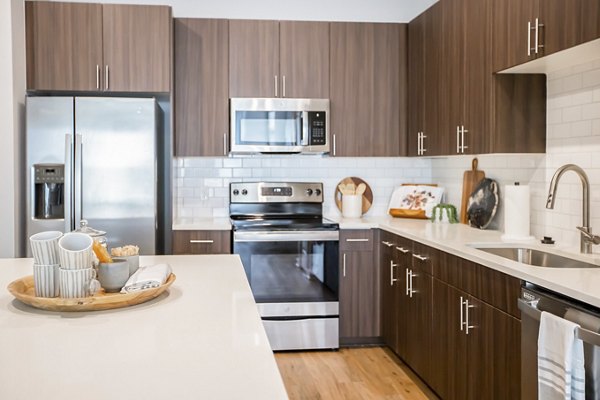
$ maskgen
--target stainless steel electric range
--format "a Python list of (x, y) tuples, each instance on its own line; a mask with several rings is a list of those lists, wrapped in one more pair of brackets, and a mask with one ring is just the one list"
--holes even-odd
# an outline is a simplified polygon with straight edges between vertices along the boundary
[(323, 188), (321, 183), (244, 182), (230, 184), (230, 216), (233, 227), (233, 251), (240, 256), (273, 350), (330, 349), (339, 348), (339, 306), (338, 302), (339, 268), (339, 225), (322, 217)]

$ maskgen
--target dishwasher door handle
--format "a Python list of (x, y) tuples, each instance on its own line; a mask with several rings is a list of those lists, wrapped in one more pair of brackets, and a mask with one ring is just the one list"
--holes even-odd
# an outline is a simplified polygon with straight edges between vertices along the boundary
[[(524, 314), (533, 319), (540, 322), (542, 312), (536, 307), (537, 302), (535, 303), (528, 302), (522, 299), (518, 299), (518, 307)], [(600, 346), (600, 334), (580, 327), (578, 327), (575, 332), (575, 336), (580, 339), (586, 343), (596, 346)]]

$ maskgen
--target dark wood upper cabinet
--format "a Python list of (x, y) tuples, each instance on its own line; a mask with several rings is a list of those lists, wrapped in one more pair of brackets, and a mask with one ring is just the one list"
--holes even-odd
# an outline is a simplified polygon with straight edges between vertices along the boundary
[(215, 19), (175, 19), (175, 46), (174, 50), (175, 62), (174, 112), (175, 130), (175, 156), (223, 156), (227, 154), (227, 133), (229, 129), (228, 101), (229, 97), (228, 86), (229, 79), (227, 67), (229, 54), (228, 49), (228, 21)]
[(104, 81), (104, 90), (116, 92), (169, 92), (170, 88), (171, 42), (171, 8), (166, 6), (116, 5), (107, 4), (102, 6), (103, 17)]
[(156, 92), (166, 92), (170, 91), (171, 39), (171, 20), (170, 7), (156, 6), (90, 4), (27, 1), (26, 6), (27, 90), (64, 91)]
[(229, 63), (230, 97), (279, 97), (302, 98), (329, 98), (329, 23), (323, 22), (238, 20), (230, 20)]
[(229, 91), (230, 97), (279, 97), (279, 21), (240, 20), (229, 20)]
[(98, 4), (90, 4), (25, 1), (26, 17), (27, 79), (27, 90), (95, 91), (100, 89), (100, 74), (103, 67), (102, 44), (102, 6)]
[(398, 156), (406, 153), (406, 93), (407, 89), (406, 24), (348, 23), (336, 22), (330, 24), (330, 86), (331, 132), (335, 137), (334, 156)]
[(329, 23), (325, 22), (281, 21), (279, 25), (280, 33), (279, 39), (280, 47), (280, 64), (279, 69), (281, 77), (281, 97), (300, 98), (329, 98)]
[(408, 97), (410, 100), (408, 118), (407, 141), (407, 152), (409, 156), (415, 156), (420, 155), (420, 135), (424, 128), (425, 101), (426, 93), (424, 89), (425, 81), (425, 48), (425, 43), (424, 38), (428, 13), (422, 13), (410, 22), (408, 26), (408, 77)]

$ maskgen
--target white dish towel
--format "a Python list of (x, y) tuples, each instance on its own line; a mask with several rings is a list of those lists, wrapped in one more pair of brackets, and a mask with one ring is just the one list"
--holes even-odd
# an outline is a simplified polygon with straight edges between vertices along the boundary
[(542, 311), (538, 341), (538, 400), (556, 400), (585, 399), (585, 375), (583, 342), (574, 335), (579, 325), (547, 312)]
[(156, 265), (140, 267), (128, 280), (125, 285), (121, 290), (121, 293), (128, 293), (151, 288), (156, 288), (165, 283), (172, 271), (170, 264), (156, 264)]

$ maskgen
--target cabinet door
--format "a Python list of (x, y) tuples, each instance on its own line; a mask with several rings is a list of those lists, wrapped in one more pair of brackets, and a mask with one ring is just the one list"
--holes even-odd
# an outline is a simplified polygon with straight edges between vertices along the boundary
[(280, 93), (278, 88), (280, 79), (279, 72), (279, 21), (239, 20), (229, 20), (229, 97), (279, 97)]
[(407, 134), (408, 138), (407, 149), (408, 156), (417, 156), (419, 147), (419, 133), (423, 131), (424, 119), (425, 97), (424, 85), (425, 79), (424, 41), (425, 25), (427, 14), (426, 12), (419, 15), (408, 24), (408, 91), (410, 100), (408, 103), (408, 129)]
[(584, 3), (592, 3), (588, 0), (542, 0), (539, 4), (539, 21), (544, 25), (542, 29), (541, 36), (543, 47), (541, 55), (548, 55), (577, 45), (582, 43), (582, 22)]
[(520, 359), (521, 341), (520, 321), (513, 317), (470, 296), (469, 301), (473, 307), (469, 309), (468, 321), (470, 326), (468, 337), (468, 394), (467, 399), (516, 399), (520, 397), (520, 371), (521, 363)]
[(421, 271), (415, 270), (410, 270), (411, 276), (408, 277), (409, 294), (405, 297), (407, 300), (405, 334), (407, 343), (404, 358), (408, 365), (426, 382), (430, 380), (432, 324), (432, 290), (433, 278), (429, 275)]
[(329, 22), (315, 22), (281, 21), (279, 25), (280, 57), (281, 97), (300, 98), (329, 98)]
[(433, 331), (431, 350), (431, 374), (430, 385), (439, 396), (444, 399), (465, 399), (467, 392), (467, 337), (461, 329), (461, 298), (466, 299), (467, 295), (436, 279), (433, 279), (432, 306), (432, 333)]
[(499, 71), (517, 65), (524, 63), (535, 58), (535, 51), (528, 52), (528, 44), (532, 49), (534, 46), (534, 32), (530, 31), (528, 23), (533, 27), (535, 26), (535, 18), (539, 17), (538, 12), (538, 0), (504, 0), (502, 1), (493, 1), (492, 19), (493, 33), (493, 41), (491, 46), (493, 51), (493, 71)]
[[(491, 41), (491, 0), (458, 0), (464, 13), (462, 27), (463, 31), (464, 53), (462, 83), (464, 92), (463, 101), (463, 117), (461, 123), (466, 131), (460, 138), (461, 142), (465, 147), (460, 154), (476, 154), (489, 152), (489, 129), (491, 125), (491, 87), (492, 79), (491, 54), (492, 50), (489, 45)], [(453, 133), (453, 147), (456, 151), (456, 133)]]
[(172, 242), (173, 254), (177, 255), (186, 254), (231, 254), (231, 231), (185, 231), (175, 230), (173, 234)]
[(91, 91), (100, 89), (100, 69), (103, 65), (102, 54), (102, 6), (98, 4), (90, 4), (26, 1), (25, 5), (26, 9), (27, 90), (56, 90)]
[(115, 5), (107, 4), (102, 6), (103, 14), (104, 90), (115, 92), (170, 92), (171, 38), (171, 12), (168, 6)]
[(397, 306), (400, 283), (401, 271), (399, 270), (393, 249), (394, 244), (394, 235), (381, 230), (380, 257), (380, 270), (381, 304), (381, 334), (384, 343), (392, 349), (395, 353), (399, 354), (398, 341), (398, 331), (399, 327), (398, 320), (398, 311)]
[(405, 121), (406, 61), (405, 52), (406, 26), (398, 24), (346, 23), (331, 23), (330, 28), (330, 69), (331, 131), (336, 140), (334, 156), (396, 156), (405, 151), (406, 131)]
[(228, 72), (226, 67), (228, 63), (228, 21), (215, 19), (175, 19), (175, 103), (174, 107), (175, 121), (175, 156), (223, 156), (227, 154), (228, 110)]
[(600, 37), (600, 3), (596, 0), (582, 0), (577, 1), (583, 5), (580, 8), (581, 16), (581, 43), (583, 43), (596, 39)]

